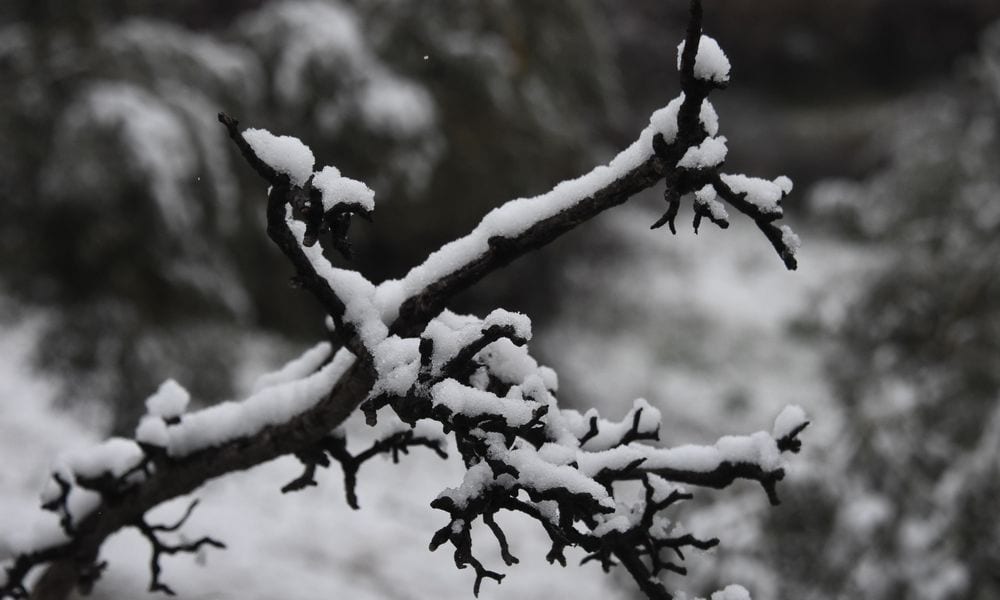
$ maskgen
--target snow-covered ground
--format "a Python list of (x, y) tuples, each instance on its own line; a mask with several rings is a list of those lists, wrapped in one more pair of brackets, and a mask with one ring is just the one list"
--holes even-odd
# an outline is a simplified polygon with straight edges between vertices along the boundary
[[(805, 236), (799, 272), (787, 273), (765, 240), (748, 222), (737, 221), (729, 231), (717, 231), (707, 223), (698, 237), (685, 230), (675, 237), (645, 230), (651, 217), (638, 207), (616, 211), (605, 223), (614, 235), (625, 236), (632, 249), (621, 259), (579, 262), (569, 274), (572, 295), (588, 302), (567, 302), (562, 316), (535, 338), (556, 361), (564, 387), (580, 392), (576, 405), (595, 403), (609, 418), (621, 417), (636, 397), (644, 397), (664, 411), (664, 442), (712, 442), (718, 435), (767, 429), (784, 404), (801, 404), (814, 417), (815, 426), (804, 439), (814, 447), (824, 447), (836, 426), (822, 372), (822, 341), (795, 333), (794, 322), (809, 312), (834, 320), (852, 275), (871, 261), (841, 243)], [(296, 460), (287, 458), (212, 482), (196, 494), (203, 502), (183, 530), (190, 538), (208, 534), (227, 543), (229, 549), (164, 559), (165, 579), (183, 598), (469, 598), (473, 573), (456, 569), (446, 548), (431, 554), (426, 548), (433, 532), (446, 522), (446, 515), (427, 506), (442, 489), (460, 482), (463, 470), (457, 460), (442, 461), (418, 448), (397, 465), (379, 458), (363, 467), (359, 479), (360, 512), (345, 504), (338, 467), (322, 472), (319, 487), (284, 496), (278, 489), (300, 473)], [(0, 529), (5, 535), (22, 530), (39, 515), (37, 496), (51, 462), (60, 452), (93, 442), (99, 437), (91, 420), (53, 406), (54, 386), (32, 372), (27, 364), (37, 329), (29, 322), (0, 332), (0, 431)], [(533, 522), (510, 516), (505, 526), (520, 564), (503, 570), (494, 541), (483, 536), (481, 555), (488, 565), (509, 573), (501, 586), (485, 583), (482, 598), (634, 597), (634, 584), (622, 577), (606, 577), (596, 565), (560, 567), (546, 564), (547, 538)], [(148, 583), (148, 546), (136, 532), (126, 530), (110, 540), (102, 556), (111, 565), (95, 592), (95, 598), (141, 598)], [(716, 508), (696, 520), (696, 533), (723, 536), (723, 550), (753, 541), (754, 530), (734, 528), (733, 510)], [(173, 521), (191, 499), (179, 499), (154, 511), (150, 520)], [(754, 498), (738, 506), (764, 508), (760, 491), (743, 485), (736, 494)], [(365, 426), (358, 421), (349, 425), (359, 446), (364, 444)], [(693, 557), (692, 566), (710, 572), (715, 559)], [(748, 566), (742, 583), (766, 591)], [(13, 539), (0, 536), (0, 555), (8, 553)]]
[[(193, 538), (208, 534), (227, 543), (228, 550), (208, 550), (197, 557), (185, 556), (164, 559), (165, 579), (183, 598), (300, 599), (335, 597), (357, 599), (471, 598), (473, 577), (471, 570), (457, 571), (446, 548), (431, 554), (426, 548), (434, 531), (447, 522), (447, 515), (427, 506), (443, 488), (459, 484), (464, 470), (457, 459), (443, 461), (418, 448), (396, 465), (378, 458), (362, 467), (358, 489), (361, 511), (352, 511), (345, 502), (338, 468), (320, 473), (321, 486), (284, 496), (278, 489), (301, 472), (296, 460), (287, 458), (210, 483), (196, 494), (202, 502), (182, 532)], [(62, 452), (98, 441), (99, 434), (82, 424), (71, 411), (53, 407), (54, 387), (31, 371), (27, 360), (34, 344), (36, 329), (30, 325), (3, 328), (0, 338), (0, 438), (0, 532), (0, 556), (7, 555), (17, 536), (42, 516), (37, 499), (51, 462)], [(547, 538), (536, 523), (517, 517), (499, 517), (522, 564), (505, 570), (493, 541), (483, 538), (481, 555), (491, 567), (509, 573), (501, 586), (484, 583), (481, 598), (558, 598), (580, 593), (610, 599), (630, 597), (633, 583), (605, 576), (597, 566), (575, 567), (571, 552), (567, 569), (546, 564)], [(135, 532), (128, 529), (109, 540), (101, 557), (111, 565), (95, 590), (93, 598), (140, 598), (148, 584), (149, 545)], [(150, 521), (174, 521), (191, 500), (184, 497), (159, 508), (150, 515)], [(356, 420), (349, 427), (358, 432), (357, 444), (363, 448), (364, 424)]]
[[(743, 434), (766, 428), (784, 405), (802, 405), (813, 424), (803, 435), (803, 453), (790, 461), (786, 480), (805, 482), (830, 472), (838, 459), (841, 418), (824, 373), (830, 347), (823, 331), (838, 322), (864, 276), (883, 261), (877, 248), (854, 245), (798, 227), (804, 243), (799, 253), (799, 271), (786, 271), (761, 233), (748, 220), (737, 218), (725, 232), (705, 223), (695, 236), (682, 211), (676, 236), (646, 228), (658, 215), (643, 205), (626, 207), (609, 214), (603, 227), (626, 246), (624, 254), (585, 257), (573, 264), (566, 275), (570, 283), (558, 319), (536, 335), (550, 364), (559, 371), (563, 403), (597, 407), (611, 419), (625, 413), (634, 397), (643, 397), (663, 412), (661, 441), (668, 445), (708, 442), (726, 434)], [(711, 558), (689, 562), (690, 574), (676, 585), (701, 592), (731, 581), (746, 586), (756, 598), (778, 598), (770, 558), (760, 552), (762, 517), (770, 511), (798, 510), (802, 507), (770, 507), (764, 493), (754, 484), (740, 483), (724, 491), (695, 490), (696, 501), (685, 509), (684, 524), (695, 533), (723, 540)]]
[(823, 372), (824, 340), (813, 332), (815, 323), (836, 323), (865, 270), (879, 263), (873, 251), (805, 231), (799, 270), (787, 272), (766, 240), (748, 219), (734, 218), (732, 228), (723, 231), (706, 222), (695, 236), (682, 213), (676, 235), (646, 229), (656, 216), (643, 206), (627, 207), (610, 213), (605, 224), (611, 235), (627, 241), (624, 254), (599, 260), (587, 256), (571, 265), (567, 274), (570, 285), (560, 305), (560, 317), (541, 329), (536, 341), (560, 375), (561, 388), (576, 395), (561, 402), (596, 406), (611, 419), (624, 414), (635, 397), (643, 397), (663, 411), (663, 440), (669, 444), (708, 441), (721, 434), (747, 432), (767, 427), (784, 405), (800, 404), (815, 418), (806, 438), (811, 443), (828, 436), (835, 426), (826, 417), (832, 403)]

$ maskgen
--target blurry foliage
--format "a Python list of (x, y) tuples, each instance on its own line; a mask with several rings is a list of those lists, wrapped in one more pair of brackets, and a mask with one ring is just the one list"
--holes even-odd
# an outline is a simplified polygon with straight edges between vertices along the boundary
[[(231, 152), (214, 117), (223, 108), (250, 125), (300, 137), (316, 151), (318, 165), (333, 164), (377, 190), (376, 224), (356, 228), (359, 267), (376, 280), (399, 274), (503, 200), (548, 189), (553, 182), (578, 173), (634, 132), (634, 123), (673, 94), (674, 41), (684, 20), (684, 2), (593, 2), (414, 0), (297, 1), (14, 0), (0, 3), (0, 136), (0, 273), (4, 293), (25, 303), (53, 307), (43, 362), (67, 382), (66, 396), (112, 403), (118, 432), (132, 430), (143, 398), (168, 376), (176, 377), (203, 399), (227, 395), (242, 337), (259, 327), (302, 335), (319, 321), (311, 301), (281, 282), (287, 267), (262, 236), (264, 191)], [(825, 463), (824, 472), (787, 481), (786, 511), (763, 512), (769, 534), (753, 547), (755, 571), (779, 565), (773, 579), (782, 598), (992, 598), (1000, 595), (1000, 523), (994, 508), (1000, 489), (1000, 301), (1000, 29), (993, 28), (966, 78), (894, 106), (876, 136), (887, 141), (876, 172), (865, 181), (827, 181), (813, 193), (818, 220), (891, 256), (838, 324), (831, 374), (843, 404), (845, 444), (852, 450)], [(705, 25), (732, 54), (741, 85), (755, 86), (772, 101), (838, 105), (848, 99), (928, 86), (976, 42), (975, 31), (1000, 12), (994, 0), (854, 0), (836, 3), (732, 0)], [(479, 285), (462, 310), (489, 304), (537, 312), (545, 308), (561, 264), (546, 252)], [(590, 227), (573, 248), (589, 247), (596, 260), (620, 248)], [(764, 126), (770, 145), (784, 134)]]
[[(100, 399), (114, 403), (115, 430), (129, 431), (155, 383), (170, 375), (184, 380), (201, 399), (225, 396), (240, 345), (231, 342), (259, 327), (291, 333), (313, 330), (319, 316), (312, 304), (280, 283), (287, 268), (262, 236), (264, 189), (238, 166), (214, 115), (223, 108), (253, 126), (300, 137), (316, 151), (318, 166), (331, 163), (375, 188), (380, 206), (374, 227), (363, 227), (358, 240), (360, 269), (376, 279), (401, 275), (430, 249), (464, 229), (500, 201), (537, 191), (592, 164), (619, 106), (610, 47), (599, 24), (602, 16), (590, 3), (436, 2), (175, 2), (130, 1), (65, 3), (42, 0), (0, 6), (0, 74), (7, 92), (0, 97), (0, 191), (0, 272), (6, 293), (23, 302), (55, 308), (41, 359), (67, 382), (67, 397)], [(483, 291), (509, 306), (544, 296), (544, 286), (512, 285), (508, 275), (505, 294)], [(551, 260), (518, 275), (542, 283)]]
[[(814, 510), (830, 513), (828, 519), (810, 519), (816, 526), (782, 517), (784, 534), (771, 542), (777, 549), (795, 545), (806, 559), (787, 563), (777, 577), (784, 589), (783, 597), (863, 597), (873, 599), (984, 599), (1000, 597), (1000, 518), (995, 511), (1000, 481), (1000, 170), (1000, 23), (984, 34), (980, 58), (945, 88), (906, 103), (884, 127), (889, 161), (879, 173), (862, 183), (830, 182), (815, 190), (814, 201), (821, 213), (835, 218), (861, 242), (889, 257), (849, 307), (836, 332), (839, 348), (830, 359), (830, 375), (842, 404), (844, 445), (851, 450), (831, 461), (838, 468), (799, 489)], [(797, 544), (803, 528), (824, 544)]]
[[(976, 32), (1000, 15), (1000, 4), (993, 0), (842, 0), (835, 2), (804, 2), (800, 0), (727, 0), (719, 10), (708, 16), (705, 26), (738, 61), (733, 72), (740, 78), (742, 88), (753, 86), (776, 99), (817, 102), (842, 101), (851, 96), (882, 95), (916, 87), (950, 72), (956, 58), (975, 50)], [(630, 92), (663, 75), (656, 67), (672, 57), (673, 48), (662, 40), (663, 27), (683, 23), (684, 3), (640, 0), (630, 3), (630, 10), (618, 10), (613, 13), (625, 52), (633, 57), (654, 56), (661, 60), (632, 61), (625, 74)]]
[[(980, 31), (1000, 15), (1000, 3), (995, 0), (849, 0), (830, 2), (727, 0), (706, 17), (705, 27), (733, 59), (733, 75), (740, 83), (715, 99), (729, 135), (729, 166), (745, 172), (781, 172), (794, 179), (798, 193), (817, 181), (831, 177), (864, 178), (880, 166), (863, 150), (871, 139), (880, 104), (891, 104), (902, 94), (922, 89), (948, 76), (957, 62), (973, 51)], [(670, 70), (676, 48), (670, 41), (680, 35), (686, 2), (651, 0), (632, 0), (624, 10), (620, 2), (606, 0), (619, 57), (622, 85), (634, 120), (621, 141), (630, 141), (631, 130), (677, 91)], [(803, 217), (804, 204), (790, 201), (785, 208), (797, 217)]]

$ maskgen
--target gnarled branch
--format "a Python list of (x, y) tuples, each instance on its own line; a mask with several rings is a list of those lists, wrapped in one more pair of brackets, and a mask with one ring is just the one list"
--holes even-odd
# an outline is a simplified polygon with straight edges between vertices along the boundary
[[(314, 295), (332, 319), (335, 339), (343, 347), (304, 377), (270, 386), (242, 402), (178, 416), (148, 415), (133, 440), (121, 440), (98, 447), (109, 455), (135, 457), (125, 468), (109, 458), (103, 470), (71, 464), (54, 479), (58, 488), (46, 504), (61, 515), (65, 537), (20, 554), (4, 569), (0, 597), (26, 597), (31, 570), (53, 562), (35, 589), (55, 589), (67, 571), (83, 586), (91, 584), (102, 568), (97, 558), (106, 537), (125, 527), (136, 527), (153, 545), (151, 589), (171, 592), (160, 580), (159, 556), (222, 544), (206, 536), (191, 544), (167, 545), (158, 535), (178, 527), (149, 526), (144, 515), (162, 502), (192, 492), (208, 480), (289, 454), (299, 455), (306, 469), (286, 490), (312, 485), (314, 472), (334, 458), (343, 464), (350, 504), (356, 506), (352, 483), (360, 464), (375, 454), (421, 444), (443, 453), (439, 443), (407, 432), (380, 441), (358, 456), (348, 454), (342, 439), (330, 435), (367, 399), (373, 412), (388, 406), (406, 423), (434, 420), (450, 432), (468, 469), (482, 479), (465, 490), (447, 491), (431, 505), (449, 513), (451, 521), (434, 536), (432, 547), (451, 542), (457, 566), (476, 570), (475, 592), (484, 579), (502, 579), (471, 555), (470, 527), (480, 517), (497, 538), (506, 564), (517, 562), (493, 516), (499, 510), (519, 511), (537, 520), (553, 542), (547, 559), (565, 563), (563, 548), (578, 545), (607, 568), (619, 559), (651, 599), (671, 597), (653, 578), (663, 570), (680, 572), (683, 568), (659, 556), (661, 551), (711, 547), (715, 541), (672, 535), (656, 522), (656, 514), (687, 496), (648, 492), (662, 479), (706, 487), (724, 487), (741, 478), (758, 481), (776, 503), (775, 484), (785, 475), (772, 456), (754, 460), (722, 443), (697, 450), (715, 460), (710, 468), (677, 458), (684, 453), (638, 444), (658, 436), (658, 412), (638, 404), (625, 422), (616, 424), (558, 409), (544, 370), (522, 348), (529, 336), (517, 320), (494, 327), (483, 321), (471, 339), (454, 330), (457, 351), (435, 362), (430, 323), (440, 321), (450, 299), (485, 276), (663, 180), (666, 185), (667, 213), (656, 225), (673, 224), (683, 197), (695, 193), (695, 227), (705, 216), (721, 226), (727, 221), (714, 203), (720, 199), (753, 219), (792, 270), (798, 238), (774, 224), (790, 185), (721, 174), (725, 146), (707, 95), (728, 80), (728, 62), (701, 32), (701, 5), (691, 0), (691, 19), (679, 63), (684, 95), (656, 113), (637, 141), (608, 164), (534, 199), (515, 200), (489, 214), (470, 234), (443, 247), (399, 280), (375, 285), (356, 272), (332, 266), (318, 241), (329, 232), (334, 248), (349, 257), (348, 230), (351, 216), (371, 217), (371, 190), (328, 169), (303, 178), (263, 156), (231, 116), (218, 117), (250, 166), (271, 186), (266, 209), (268, 234), (295, 267), (295, 280)], [(615, 482), (640, 480), (648, 489), (642, 514), (623, 513), (610, 490)], [(795, 427), (777, 437), (745, 438), (737, 443), (776, 453), (798, 450), (804, 419), (793, 420)], [(522, 350), (534, 366), (514, 376), (499, 367), (494, 355)], [(79, 490), (99, 495), (97, 506), (74, 515), (68, 498)], [(219, 425), (213, 438), (197, 434), (196, 424), (209, 419)], [(566, 475), (556, 486), (532, 476), (537, 470)], [(287, 397), (281, 412), (269, 409)]]

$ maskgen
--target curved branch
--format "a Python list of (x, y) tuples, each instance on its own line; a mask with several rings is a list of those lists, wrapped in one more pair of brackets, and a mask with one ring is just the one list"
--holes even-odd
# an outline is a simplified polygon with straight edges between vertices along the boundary
[[(66, 581), (91, 583), (101, 569), (96, 557), (107, 536), (130, 525), (152, 535), (164, 529), (149, 526), (144, 519), (146, 512), (165, 501), (191, 492), (213, 478), (316, 447), (363, 402), (376, 383), (375, 346), (393, 334), (411, 338), (419, 334), (456, 294), (519, 257), (545, 245), (584, 222), (664, 180), (667, 185), (668, 217), (672, 229), (680, 196), (696, 189), (705, 174), (680, 168), (677, 160), (709, 134), (700, 119), (706, 95), (720, 85), (694, 77), (701, 30), (701, 7), (698, 0), (691, 0), (692, 13), (680, 72), (685, 98), (659, 114), (636, 142), (611, 162), (538, 198), (513, 200), (487, 216), (469, 235), (443, 247), (399, 281), (385, 282), (380, 291), (357, 273), (334, 270), (316, 243), (320, 232), (331, 231), (335, 247), (347, 254), (346, 234), (350, 212), (368, 215), (365, 206), (321, 210), (311, 180), (293, 179), (261, 159), (238, 129), (238, 121), (221, 113), (219, 119), (250, 166), (271, 185), (267, 208), (268, 234), (297, 269), (296, 280), (316, 296), (334, 321), (335, 333), (356, 358), (332, 384), (322, 398), (279, 422), (178, 455), (143, 447), (143, 469), (135, 481), (122, 476), (95, 480), (91, 488), (103, 494), (100, 506), (81, 519), (66, 520), (72, 525), (70, 540), (17, 557), (0, 584), (0, 596), (22, 597), (27, 592), (23, 583), (37, 565), (54, 563), (35, 586), (36, 596), (46, 590), (68, 590)], [(666, 479), (710, 487), (724, 487), (739, 477), (759, 481), (775, 504), (774, 485), (784, 475), (781, 469), (766, 471), (758, 465), (724, 462), (711, 472), (651, 469)], [(525, 488), (534, 503), (558, 501), (571, 508), (561, 517), (568, 520), (573, 510), (584, 516), (608, 511), (608, 505), (593, 505), (593, 495), (568, 489), (535, 489)], [(512, 429), (500, 415), (451, 415), (444, 407), (434, 413), (465, 437), (474, 426), (486, 434)], [(467, 524), (445, 532), (456, 547), (456, 564), (474, 566), (477, 590), (483, 578), (501, 578), (472, 558)], [(788, 242), (793, 235), (762, 218), (755, 220), (790, 267), (794, 269), (794, 250)], [(555, 525), (539, 519), (554, 538), (549, 560), (563, 560), (561, 549), (575, 537), (569, 520)], [(539, 405), (531, 418), (517, 429), (529, 442), (544, 430), (545, 405)], [(352, 313), (352, 290), (337, 289), (342, 284), (360, 283), (371, 293), (360, 317)], [(612, 549), (631, 571), (645, 577), (650, 573), (639, 559), (638, 550), (627, 551)], [(158, 583), (158, 554), (192, 549), (215, 542), (205, 537), (189, 547), (160, 546), (154, 556), (154, 588), (169, 590)], [(639, 410), (618, 444), (650, 436), (638, 427), (643, 414)], [(625, 479), (642, 475), (640, 462), (631, 462), (607, 477)], [(471, 454), (484, 450), (470, 436), (464, 443)], [(312, 473), (306, 460), (306, 472), (296, 483), (307, 486)], [(781, 442), (789, 449), (796, 450), (795, 432)], [(743, 199), (719, 190), (725, 200), (739, 204)], [(377, 335), (365, 335), (364, 326), (377, 327)], [(576, 434), (587, 441), (593, 436), (582, 430)], [(671, 565), (654, 563), (654, 571)], [(380, 301), (375, 292), (388, 291)], [(489, 466), (504, 467), (499, 460)]]
[[(51, 562), (60, 563), (47, 570), (34, 589), (57, 585), (67, 593), (74, 582), (66, 582), (63, 574), (69, 569), (74, 572), (92, 564), (107, 537), (141, 518), (146, 512), (166, 501), (192, 492), (211, 479), (236, 471), (244, 470), (315, 444), (345, 421), (365, 399), (375, 380), (370, 363), (358, 360), (337, 382), (326, 397), (314, 406), (285, 423), (268, 427), (257, 434), (201, 450), (179, 459), (163, 456), (154, 459), (151, 474), (142, 482), (125, 491), (112, 501), (105, 499), (101, 507), (77, 524), (78, 535), (65, 544), (22, 555), (15, 563), (7, 584), (23, 579), (34, 567)], [(404, 300), (399, 315), (391, 325), (391, 331), (399, 333), (419, 332), (452, 295), (520, 256), (541, 247), (605, 210), (623, 203), (639, 192), (657, 184), (665, 167), (663, 161), (654, 156), (585, 197), (567, 209), (537, 223), (518, 236), (477, 257), (465, 266), (434, 281)], [(303, 257), (295, 249), (290, 256), (296, 266), (302, 265)], [(0, 595), (15, 597), (13, 589), (0, 588)], [(327, 293), (317, 281), (316, 288), (321, 300)]]
[(539, 221), (516, 237), (490, 238), (490, 251), (476, 256), (459, 267), (433, 281), (409, 297), (401, 304), (398, 317), (391, 327), (391, 332), (408, 337), (419, 333), (431, 318), (437, 315), (456, 294), (474, 284), (489, 274), (509, 264), (521, 256), (541, 248), (604, 211), (624, 203), (639, 193), (656, 185), (663, 177), (667, 169), (666, 162), (654, 155), (619, 178), (572, 203), (568, 208), (548, 218)]

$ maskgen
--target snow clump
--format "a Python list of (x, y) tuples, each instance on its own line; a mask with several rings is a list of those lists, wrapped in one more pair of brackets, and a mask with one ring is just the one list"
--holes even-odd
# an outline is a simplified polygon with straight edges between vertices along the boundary
[(242, 133), (243, 137), (260, 159), (276, 171), (287, 175), (293, 185), (303, 186), (312, 174), (315, 162), (315, 158), (310, 148), (297, 138), (290, 136), (276, 136), (264, 129), (251, 128), (246, 130)]
[[(694, 69), (696, 79), (718, 83), (728, 83), (731, 66), (727, 57), (716, 40), (708, 36), (702, 35), (699, 42)], [(677, 69), (681, 70), (682, 57), (686, 41), (682, 41), (678, 46), (677, 59)]]
[(165, 419), (172, 419), (180, 417), (184, 412), (190, 400), (190, 393), (173, 379), (168, 379), (161, 384), (155, 393), (148, 398), (145, 402), (148, 414)]
[(332, 166), (327, 166), (314, 175), (312, 184), (321, 193), (324, 212), (328, 211), (338, 204), (356, 205), (368, 212), (374, 211), (374, 192), (363, 182), (342, 176), (339, 170)]
[(792, 433), (796, 429), (800, 427), (808, 421), (805, 411), (799, 405), (789, 405), (784, 408), (776, 418), (773, 426), (772, 435), (774, 439), (781, 439)]
[(699, 145), (688, 148), (684, 155), (677, 164), (678, 168), (691, 169), (705, 169), (719, 166), (725, 159), (727, 155), (726, 137), (708, 137)]

